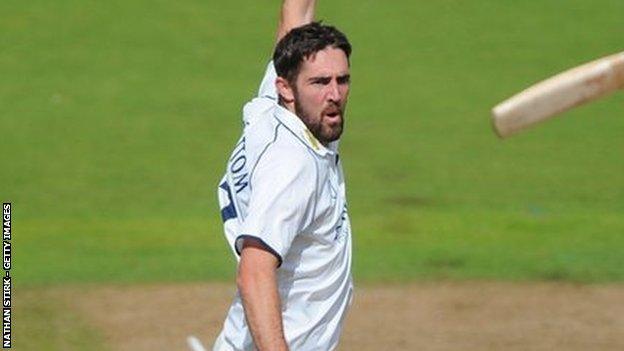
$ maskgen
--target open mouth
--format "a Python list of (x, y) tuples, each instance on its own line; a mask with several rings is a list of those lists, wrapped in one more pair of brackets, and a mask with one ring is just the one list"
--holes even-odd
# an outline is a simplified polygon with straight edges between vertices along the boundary
[(333, 107), (334, 108), (329, 108), (323, 112), (323, 114), (331, 119), (337, 118), (341, 116), (341, 111), (339, 108)]

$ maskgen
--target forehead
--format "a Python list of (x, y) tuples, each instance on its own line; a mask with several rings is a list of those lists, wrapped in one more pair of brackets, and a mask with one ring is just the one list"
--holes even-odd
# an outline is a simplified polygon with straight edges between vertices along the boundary
[(299, 75), (304, 77), (329, 76), (341, 76), (349, 73), (349, 63), (346, 54), (341, 49), (330, 47), (324, 49), (309, 57), (303, 61)]

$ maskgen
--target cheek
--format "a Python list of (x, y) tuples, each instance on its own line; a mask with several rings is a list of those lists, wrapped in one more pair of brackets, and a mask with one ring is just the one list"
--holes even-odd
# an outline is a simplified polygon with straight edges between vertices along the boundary
[(310, 92), (306, 92), (305, 94), (301, 94), (298, 99), (300, 105), (308, 115), (309, 118), (316, 118), (323, 107), (323, 100), (321, 94), (317, 94)]
[(339, 93), (341, 101), (341, 104), (343, 104), (347, 101), (349, 93), (349, 88), (347, 87), (339, 87)]
[(325, 89), (322, 89), (315, 93), (313, 100), (318, 104), (322, 104), (326, 99), (328, 94), (328, 91)]
[(319, 91), (313, 91), (309, 93), (306, 97), (307, 98), (308, 106), (313, 109), (317, 109), (322, 107), (323, 103), (325, 100), (325, 91), (321, 90), (317, 90)]
[(341, 95), (345, 101), (348, 97), (349, 93), (350, 90), (348, 86), (347, 86), (343, 88), (342, 87)]

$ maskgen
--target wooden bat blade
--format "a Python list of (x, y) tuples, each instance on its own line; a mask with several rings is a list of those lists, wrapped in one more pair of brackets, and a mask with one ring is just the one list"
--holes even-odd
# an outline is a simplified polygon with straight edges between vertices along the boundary
[(624, 52), (616, 54), (599, 59), (566, 71), (536, 84), (524, 90), (499, 104), (492, 109), (492, 119), (494, 130), (501, 138), (505, 138), (521, 131), (535, 124), (575, 107), (597, 99), (624, 87)]

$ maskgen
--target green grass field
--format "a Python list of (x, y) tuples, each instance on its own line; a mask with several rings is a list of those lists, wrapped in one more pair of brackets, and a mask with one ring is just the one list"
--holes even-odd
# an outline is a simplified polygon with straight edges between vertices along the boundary
[[(622, 0), (464, 1), (320, 1), (319, 17), (342, 28), (353, 42), (352, 91), (342, 149), (354, 235), (356, 281), (369, 282), (452, 279), (525, 280), (557, 280), (583, 282), (624, 282), (624, 100), (621, 94), (581, 108), (503, 143), (494, 136), (489, 125), (489, 108), (528, 85), (564, 69), (623, 49)], [(0, 197), (13, 203), (14, 282), (16, 291), (30, 291), (16, 318), (17, 334), (42, 330), (24, 349), (93, 349), (99, 337), (62, 313), (62, 307), (42, 304), (38, 290), (65, 284), (233, 280), (235, 265), (223, 238), (215, 191), (228, 155), (240, 132), (241, 105), (253, 95), (271, 52), (279, 1), (206, 2), (202, 1), (34, 1), (26, 3), (10, 0), (0, 4), (0, 148), (2, 155)], [(54, 325), (64, 325), (65, 334), (49, 334)]]
[[(624, 281), (624, 161), (624, 105), (621, 94), (581, 108), (505, 142), (498, 141), (489, 126), (489, 109), (496, 103), (532, 83), (571, 66), (623, 49), (622, 0), (522, 2), (479, 0), (426, 3), (362, 1), (321, 2), (318, 17), (339, 25), (349, 34), (355, 49), (352, 59), (353, 86), (342, 149), (355, 239), (355, 277), (363, 281), (429, 279), (567, 280), (597, 282)], [(2, 164), (1, 199), (13, 201), (16, 287), (66, 283), (231, 280), (235, 267), (224, 242), (214, 191), (229, 152), (240, 132), (240, 107), (255, 91), (273, 44), (278, 1), (248, 1), (232, 3), (119, 1), (103, 2), (54, 1), (4, 2), (0, 14), (0, 108)]]

